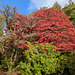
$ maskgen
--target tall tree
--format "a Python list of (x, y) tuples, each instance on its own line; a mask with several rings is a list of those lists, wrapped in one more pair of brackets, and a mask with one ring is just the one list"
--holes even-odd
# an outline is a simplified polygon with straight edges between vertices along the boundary
[[(54, 42), (53, 45), (57, 46), (57, 50), (64, 50), (62, 51), (66, 50), (64, 51), (73, 50), (74, 52), (75, 46), (75, 31), (74, 27), (68, 18), (69, 17), (65, 14), (63, 12), (61, 9), (55, 9), (51, 8), (49, 9), (36, 11), (32, 17), (28, 17), (21, 14), (16, 14), (15, 16), (17, 17), (12, 18), (9, 20), (9, 24), (7, 26), (8, 29), (7, 30), (7, 34), (9, 31), (9, 34), (11, 29), (11, 33), (12, 31), (15, 35), (9, 38), (9, 42), (8, 41), (5, 43), (8, 43), (7, 46), (9, 46), (13, 45), (18, 47), (19, 48), (26, 48), (26, 43), (23, 41), (26, 40), (31, 41), (33, 43), (36, 41), (40, 43), (44, 43), (48, 42), (51, 43), (49, 42)], [(14, 22), (15, 20), (19, 20), (15, 22)], [(10, 21), (12, 20), (13, 22)], [(10, 25), (10, 28), (8, 28), (9, 27)], [(16, 41), (15, 39), (16, 36)], [(10, 41), (11, 38), (11, 43)]]
[(74, 4), (72, 0), (69, 0), (69, 6), (73, 5)]
[(61, 9), (61, 7), (58, 3), (57, 1), (56, 1), (53, 6), (52, 8)]
[[(62, 9), (64, 12), (69, 18), (69, 19), (73, 25), (75, 25), (75, 4), (71, 1), (73, 0), (69, 0), (69, 5), (65, 7)], [(74, 27), (75, 27), (75, 26), (74, 26)]]
[(4, 10), (0, 10), (0, 13), (3, 14), (4, 20), (4, 21), (7, 25), (8, 23), (9, 18), (13, 16), (16, 12), (16, 8), (18, 7), (14, 6), (16, 7), (12, 7), (8, 5), (3, 5), (2, 8)]

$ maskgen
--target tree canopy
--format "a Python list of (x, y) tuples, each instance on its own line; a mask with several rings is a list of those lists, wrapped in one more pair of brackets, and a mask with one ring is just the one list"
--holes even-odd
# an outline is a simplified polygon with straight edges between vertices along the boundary
[(69, 19), (74, 26), (75, 24), (75, 4), (73, 2), (69, 2), (69, 5), (65, 7), (62, 9), (64, 12), (69, 18)]
[[(53, 45), (55, 45), (57, 48), (57, 50), (70, 50), (74, 51), (75, 47), (75, 31), (74, 27), (70, 21), (67, 15), (63, 13), (64, 12), (60, 9), (56, 9), (50, 8), (51, 9), (47, 9), (36, 11), (32, 17), (28, 17), (21, 14), (17, 14), (12, 18), (10, 19), (8, 24), (7, 26), (6, 33), (9, 33), (15, 35), (11, 37), (12, 38), (8, 37), (12, 40), (11, 43), (11, 44), (8, 41), (8, 46), (13, 44), (13, 45), (17, 45), (17, 47), (21, 48), (26, 47), (24, 43), (25, 43), (24, 40), (31, 41), (33, 44), (36, 41), (40, 43), (42, 42), (43, 43), (50, 42), (48, 43), (53, 42), (54, 42)], [(14, 42), (13, 39), (15, 39), (14, 36), (16, 37), (17, 43)]]
[(52, 8), (61, 9), (61, 7), (58, 3), (57, 1), (56, 1), (53, 6)]

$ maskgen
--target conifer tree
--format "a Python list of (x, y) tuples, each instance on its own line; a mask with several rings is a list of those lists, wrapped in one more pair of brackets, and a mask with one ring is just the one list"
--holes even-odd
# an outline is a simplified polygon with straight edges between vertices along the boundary
[(61, 9), (61, 7), (58, 3), (57, 1), (56, 1), (53, 6), (52, 8)]

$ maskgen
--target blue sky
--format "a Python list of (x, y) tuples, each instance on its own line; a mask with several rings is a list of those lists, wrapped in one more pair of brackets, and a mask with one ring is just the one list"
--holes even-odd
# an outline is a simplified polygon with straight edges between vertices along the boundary
[[(68, 0), (0, 0), (0, 3), (1, 5), (8, 4), (11, 6), (16, 6), (18, 8), (18, 12), (22, 14), (26, 15), (35, 10), (40, 8), (41, 7), (45, 6), (50, 7), (52, 7), (55, 2), (57, 1), (62, 7), (63, 8), (65, 4), (68, 4)], [(71, 0), (74, 2), (75, 2), (75, 0)]]

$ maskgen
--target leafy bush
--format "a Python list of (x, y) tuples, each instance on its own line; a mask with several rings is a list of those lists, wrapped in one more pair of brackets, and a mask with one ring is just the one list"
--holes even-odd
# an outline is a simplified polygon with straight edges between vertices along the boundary
[(63, 54), (64, 58), (66, 58), (66, 60), (65, 61), (61, 60), (61, 61), (65, 68), (63, 74), (64, 75), (75, 75), (75, 53), (71, 52), (67, 53), (69, 54)]
[[(60, 53), (59, 51), (55, 51), (56, 49), (56, 47), (51, 45), (48, 43), (47, 42), (44, 46), (42, 43), (37, 43), (33, 45), (31, 45), (28, 41), (28, 45), (29, 49), (27, 50), (25, 50), (24, 55), (25, 56), (24, 61), (21, 61), (20, 64), (20, 70), (21, 74), (26, 75), (46, 75), (50, 74), (48, 75), (52, 74), (56, 73), (54, 74), (58, 73), (56, 72), (63, 73), (64, 68), (63, 65), (60, 64), (60, 59), (64, 57), (60, 56), (62, 57), (59, 59)], [(64, 59), (63, 59), (64, 61), (66, 60)]]

